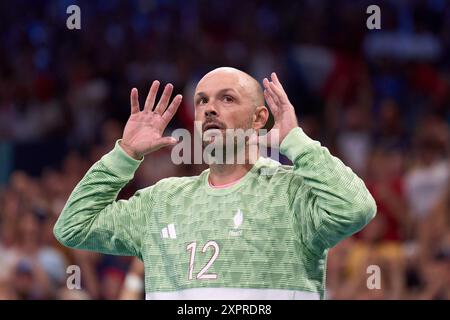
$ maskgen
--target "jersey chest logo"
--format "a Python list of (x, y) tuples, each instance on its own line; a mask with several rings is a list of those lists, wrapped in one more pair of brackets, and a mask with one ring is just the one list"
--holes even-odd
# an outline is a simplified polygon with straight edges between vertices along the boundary
[(172, 222), (171, 224), (168, 224), (168, 226), (163, 228), (161, 231), (161, 238), (165, 238), (176, 239), (177, 237), (176, 233), (175, 226)]
[(243, 235), (242, 234), (242, 229), (240, 229), (244, 219), (243, 213), (239, 207), (234, 217), (233, 216), (233, 221), (234, 227), (229, 231), (229, 235), (234, 237)]

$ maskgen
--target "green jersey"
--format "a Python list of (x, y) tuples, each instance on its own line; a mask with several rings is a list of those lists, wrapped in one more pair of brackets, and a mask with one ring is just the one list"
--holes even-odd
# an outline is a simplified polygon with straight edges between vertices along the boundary
[(117, 143), (114, 149), (93, 165), (73, 191), (54, 228), (55, 237), (63, 244), (73, 248), (96, 251), (108, 254), (137, 256), (144, 262), (146, 299), (312, 299), (325, 298), (326, 251), (343, 239), (360, 230), (376, 215), (376, 205), (362, 180), (318, 142), (310, 138), (299, 128), (294, 128), (282, 142), (279, 150), (292, 161), (293, 166), (286, 166), (268, 158), (260, 157), (247, 174), (237, 183), (228, 188), (216, 189), (208, 184), (209, 169), (202, 172), (199, 176), (168, 178), (139, 191), (128, 200), (117, 200), (118, 193), (132, 178), (141, 161), (136, 160), (127, 155)]

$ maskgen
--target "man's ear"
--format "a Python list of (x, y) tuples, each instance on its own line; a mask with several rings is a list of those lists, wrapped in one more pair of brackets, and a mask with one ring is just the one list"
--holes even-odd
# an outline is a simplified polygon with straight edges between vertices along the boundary
[(269, 119), (270, 113), (267, 107), (263, 105), (256, 108), (254, 113), (253, 120), (253, 128), (257, 130), (259, 130), (265, 128)]

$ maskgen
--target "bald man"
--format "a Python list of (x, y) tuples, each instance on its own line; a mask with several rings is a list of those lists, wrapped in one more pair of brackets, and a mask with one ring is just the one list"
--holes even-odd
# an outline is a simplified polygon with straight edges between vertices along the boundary
[[(225, 131), (232, 129), (250, 129), (258, 133), (266, 124), (269, 114), (265, 101), (271, 110), (274, 118), (274, 125), (268, 134), (277, 136), (281, 153), (292, 161), (293, 166), (285, 166), (269, 158), (260, 157), (252, 164), (247, 157), (244, 163), (214, 163), (198, 176), (168, 178), (139, 191), (130, 199), (116, 201), (117, 194), (133, 177), (145, 155), (158, 149), (176, 144), (176, 139), (163, 136), (163, 132), (180, 104), (182, 97), (178, 94), (170, 101), (173, 89), (171, 84), (166, 84), (159, 102), (154, 106), (160, 83), (153, 81), (142, 111), (139, 106), (137, 89), (131, 90), (131, 115), (125, 127), (122, 139), (118, 140), (114, 149), (93, 165), (72, 193), (54, 228), (55, 237), (65, 246), (111, 254), (136, 256), (144, 262), (146, 299), (325, 299), (326, 252), (341, 240), (360, 230), (373, 218), (376, 212), (376, 205), (362, 180), (318, 142), (308, 137), (298, 125), (294, 109), (275, 73), (263, 80), (263, 89), (257, 81), (242, 71), (231, 68), (218, 68), (206, 74), (197, 85), (194, 98), (195, 119), (203, 124), (200, 129), (204, 134), (213, 129), (223, 135), (225, 143), (236, 143), (225, 138)], [(254, 136), (243, 143), (243, 149), (259, 140)], [(205, 148), (214, 139), (205, 142)]]

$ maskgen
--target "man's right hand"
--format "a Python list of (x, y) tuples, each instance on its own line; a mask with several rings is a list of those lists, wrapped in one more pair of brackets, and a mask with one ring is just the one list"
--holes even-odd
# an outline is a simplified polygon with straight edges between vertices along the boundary
[(145, 155), (166, 146), (174, 145), (178, 142), (174, 137), (163, 137), (162, 135), (169, 122), (173, 117), (177, 110), (183, 97), (180, 95), (175, 96), (169, 106), (168, 105), (173, 89), (172, 84), (168, 83), (165, 87), (160, 100), (154, 109), (153, 108), (160, 83), (158, 81), (154, 81), (151, 86), (145, 104), (144, 109), (140, 111), (138, 96), (138, 90), (133, 88), (130, 95), (131, 105), (131, 114), (126, 124), (120, 145), (125, 152), (132, 157), (139, 160)]

